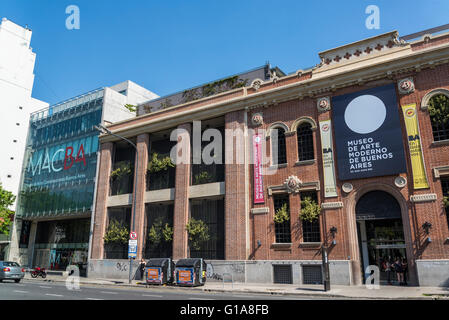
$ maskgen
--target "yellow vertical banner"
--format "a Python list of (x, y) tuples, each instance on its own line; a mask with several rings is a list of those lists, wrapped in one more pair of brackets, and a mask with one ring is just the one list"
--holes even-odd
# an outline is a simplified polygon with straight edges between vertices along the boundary
[(417, 115), (416, 104), (410, 104), (408, 105), (402, 106), (406, 128), (412, 168), (414, 189), (422, 189), (429, 188), (428, 182), (427, 180), (425, 166), (423, 156)]

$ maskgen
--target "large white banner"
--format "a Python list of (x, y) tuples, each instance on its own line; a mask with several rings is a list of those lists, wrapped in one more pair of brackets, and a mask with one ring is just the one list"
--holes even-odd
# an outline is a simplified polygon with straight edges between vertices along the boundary
[(322, 150), (323, 171), (324, 177), (324, 183), (325, 197), (337, 197), (335, 171), (334, 167), (333, 144), (332, 139), (331, 120), (328, 120), (319, 122)]

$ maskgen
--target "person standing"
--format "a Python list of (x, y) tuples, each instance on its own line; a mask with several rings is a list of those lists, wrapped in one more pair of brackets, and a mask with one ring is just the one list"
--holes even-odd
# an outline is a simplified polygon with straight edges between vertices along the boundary
[(407, 280), (408, 266), (406, 258), (403, 258), (402, 261), (403, 278), (403, 283), (406, 287), (407, 285)]
[(144, 279), (144, 275), (146, 264), (145, 260), (142, 258), (139, 264), (140, 276), (140, 280), (143, 280)]
[(390, 257), (384, 259), (382, 266), (387, 275), (387, 279), (388, 285), (391, 285), (391, 273), (392, 265), (391, 267)]
[(394, 264), (394, 268), (396, 272), (397, 276), (397, 280), (399, 285), (402, 285), (403, 281), (403, 273), (402, 262), (400, 258), (398, 256), (395, 260)]

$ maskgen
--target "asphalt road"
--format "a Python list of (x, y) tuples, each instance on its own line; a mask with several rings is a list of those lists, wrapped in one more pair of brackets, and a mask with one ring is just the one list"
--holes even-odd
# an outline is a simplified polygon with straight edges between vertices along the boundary
[(141, 288), (137, 287), (122, 287), (80, 284), (80, 290), (68, 290), (63, 282), (50, 282), (35, 280), (28, 280), (24, 279), (20, 283), (4, 280), (0, 285), (0, 300), (182, 300), (186, 301), (215, 300), (309, 300), (324, 299), (321, 297), (307, 297), (295, 295), (276, 295), (262, 294), (240, 293), (218, 293), (191, 291), (187, 288), (171, 289), (163, 289), (156, 287)]

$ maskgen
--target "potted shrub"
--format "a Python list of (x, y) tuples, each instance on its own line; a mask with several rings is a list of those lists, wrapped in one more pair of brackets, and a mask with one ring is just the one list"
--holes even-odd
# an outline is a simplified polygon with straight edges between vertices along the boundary
[(128, 186), (129, 178), (132, 173), (133, 169), (131, 164), (127, 161), (121, 161), (123, 162), (118, 162), (116, 165), (116, 169), (114, 169), (111, 173), (110, 177), (113, 184), (117, 189), (117, 194), (121, 194), (128, 193), (127, 191)]
[(310, 197), (305, 197), (301, 202), (301, 208), (299, 216), (300, 220), (312, 222), (316, 220), (319, 216), (321, 212), (321, 206), (317, 204), (317, 202)]
[(153, 248), (159, 249), (159, 253), (161, 254), (164, 245), (169, 244), (173, 239), (173, 227), (166, 223), (164, 224), (162, 218), (157, 218), (154, 222), (152, 226), (148, 232), (147, 238), (151, 246), (155, 246)]
[(288, 213), (287, 203), (284, 203), (281, 208), (280, 208), (275, 212), (274, 219), (273, 219), (275, 223), (283, 223), (290, 220), (289, 211)]
[(200, 250), (202, 244), (210, 239), (209, 231), (208, 227), (205, 222), (201, 220), (197, 220), (193, 218), (190, 218), (186, 226), (186, 228), (189, 238), (189, 246), (195, 250)]
[(106, 232), (104, 236), (104, 241), (106, 252), (107, 258), (123, 258), (124, 253), (126, 253), (126, 246), (128, 242), (129, 232), (129, 228), (115, 219), (111, 219)]

